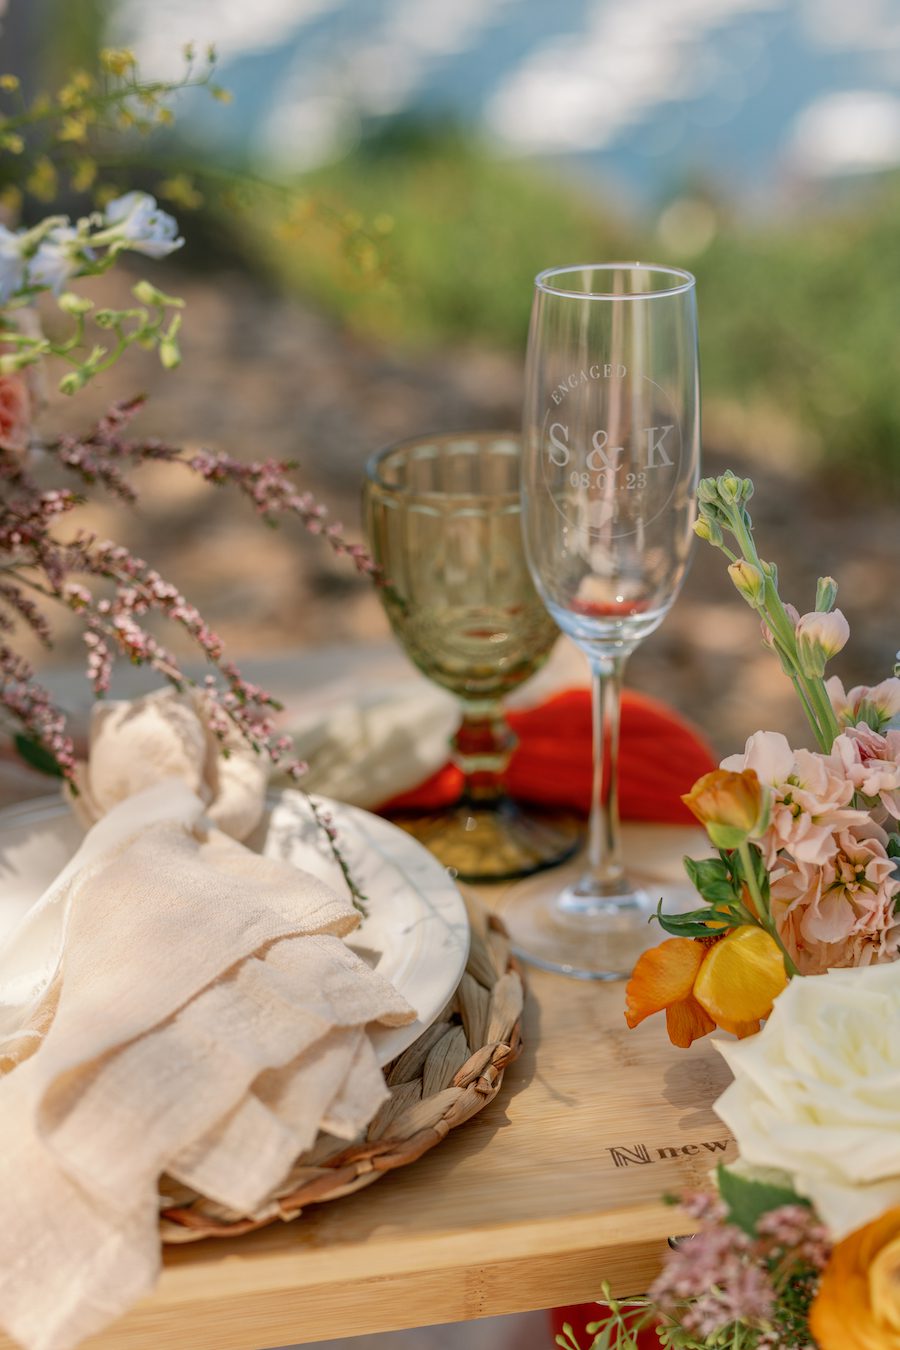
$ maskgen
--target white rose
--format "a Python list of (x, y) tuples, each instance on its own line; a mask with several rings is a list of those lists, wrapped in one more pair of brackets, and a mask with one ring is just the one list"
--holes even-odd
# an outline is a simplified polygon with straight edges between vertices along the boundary
[(760, 1034), (738, 1043), (715, 1042), (735, 1075), (735, 1081), (716, 1102), (715, 1111), (737, 1139), (742, 1160), (751, 1167), (776, 1168), (788, 1174), (797, 1192), (812, 1201), (836, 1240), (900, 1203), (900, 964), (883, 964), (864, 968), (832, 970), (820, 976), (794, 978), (774, 1003), (773, 1012)]

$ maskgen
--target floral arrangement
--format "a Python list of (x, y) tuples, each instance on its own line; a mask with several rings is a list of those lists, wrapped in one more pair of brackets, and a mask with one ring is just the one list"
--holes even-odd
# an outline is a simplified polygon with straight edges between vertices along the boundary
[[(0, 75), (0, 98), (11, 107), (0, 115), (0, 145), (21, 167), (20, 184), (7, 185), (0, 202), (0, 353), (0, 716), (15, 728), (18, 751), (38, 767), (73, 781), (76, 754), (66, 723), (17, 647), (17, 635), (26, 630), (50, 647), (54, 604), (78, 615), (83, 625), (87, 675), (97, 697), (106, 694), (116, 659), (149, 666), (181, 691), (194, 685), (147, 621), (160, 615), (185, 631), (211, 670), (191, 696), (200, 699), (210, 727), (225, 749), (237, 734), (296, 779), (305, 771), (273, 720), (280, 706), (224, 656), (223, 644), (193, 605), (149, 563), (116, 543), (79, 531), (65, 533), (66, 516), (95, 488), (129, 504), (137, 500), (131, 472), (148, 461), (161, 461), (198, 476), (210, 485), (236, 488), (269, 525), (293, 515), (368, 575), (376, 570), (363, 549), (345, 541), (340, 525), (328, 523), (325, 509), (290, 479), (291, 464), (273, 460), (242, 462), (221, 453), (190, 451), (152, 439), (131, 439), (127, 428), (143, 402), (139, 397), (113, 406), (93, 428), (47, 440), (39, 431), (47, 373), (57, 365), (59, 391), (72, 397), (136, 345), (156, 351), (164, 369), (177, 367), (184, 302), (142, 278), (131, 287), (133, 302), (121, 310), (98, 306), (78, 289), (78, 281), (106, 273), (128, 252), (156, 261), (184, 245), (176, 222), (147, 192), (119, 191), (98, 181), (98, 159), (90, 154), (90, 139), (171, 122), (171, 96), (189, 85), (208, 86), (216, 98), (225, 95), (212, 81), (214, 51), (198, 68), (194, 52), (187, 48), (184, 78), (170, 83), (142, 81), (130, 51), (101, 52), (99, 76), (77, 72), (55, 96), (23, 102), (15, 75)], [(69, 193), (92, 192), (92, 208), (76, 219), (55, 212), (27, 225), (15, 223), (30, 198), (51, 198), (64, 173)], [(312, 804), (355, 895), (355, 888), (337, 849), (330, 819)]]
[[(670, 1040), (683, 1048), (719, 1027), (739, 1040), (717, 1043), (735, 1078), (714, 1107), (739, 1144), (739, 1161), (717, 1171), (717, 1196), (687, 1196), (679, 1203), (699, 1231), (678, 1243), (648, 1297), (622, 1306), (611, 1300), (602, 1319), (592, 1326), (594, 1350), (636, 1350), (642, 1332), (677, 1350), (818, 1347), (822, 1350), (900, 1350), (900, 965), (900, 689), (900, 678), (846, 691), (838, 678), (825, 679), (826, 664), (849, 640), (849, 624), (835, 605), (837, 586), (830, 577), (819, 579), (815, 609), (802, 615), (779, 596), (777, 569), (758, 554), (747, 504), (754, 485), (730, 472), (700, 483), (697, 534), (727, 554), (732, 581), (761, 619), (763, 641), (776, 654), (802, 700), (818, 749), (793, 749), (778, 732), (756, 732), (744, 750), (698, 781), (684, 800), (705, 827), (716, 856), (684, 863), (704, 905), (688, 914), (657, 916), (670, 937), (641, 955), (626, 989), (626, 1020), (631, 1027), (664, 1010)], [(574, 1337), (557, 1338), (572, 1350)]]

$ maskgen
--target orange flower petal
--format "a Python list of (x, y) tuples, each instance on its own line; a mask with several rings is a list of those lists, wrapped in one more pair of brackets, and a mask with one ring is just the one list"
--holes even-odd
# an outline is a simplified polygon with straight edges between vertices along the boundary
[(782, 955), (774, 939), (763, 929), (749, 924), (738, 928), (708, 950), (694, 985), (695, 998), (717, 1024), (728, 1030), (739, 1024), (751, 1024), (767, 1017), (771, 1011), (774, 998), (786, 987), (787, 982)]
[(824, 1272), (810, 1314), (810, 1328), (820, 1350), (900, 1350), (900, 1209), (895, 1208), (877, 1220), (850, 1234), (836, 1245)]
[(692, 938), (671, 938), (641, 954), (626, 987), (626, 1023), (632, 1028), (651, 1015), (689, 998), (692, 994), (694, 983), (706, 954), (706, 948)]
[(746, 1022), (738, 1021), (731, 1021), (724, 1019), (720, 1019), (718, 1024), (721, 1029), (734, 1035), (738, 1038), (743, 1039), (759, 1033), (761, 1024), (759, 1020)]
[(695, 999), (691, 996), (686, 999), (671, 1005), (666, 1009), (666, 1022), (668, 1035), (672, 1044), (681, 1048), (688, 1048), (693, 1041), (715, 1030), (716, 1025)]

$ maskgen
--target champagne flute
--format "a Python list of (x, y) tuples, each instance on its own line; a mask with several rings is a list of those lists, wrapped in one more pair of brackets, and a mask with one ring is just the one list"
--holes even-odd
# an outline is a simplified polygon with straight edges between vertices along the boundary
[(568, 812), (543, 810), (511, 801), (501, 780), (516, 741), (503, 713), (502, 699), (541, 667), (560, 633), (536, 592), (525, 558), (520, 521), (520, 440), (517, 435), (483, 432), (421, 438), (388, 448), (369, 460), (363, 496), (369, 545), (383, 575), (382, 600), (394, 632), (420, 671), (459, 698), (462, 719), (449, 747), (452, 760), (463, 773), (461, 800), (442, 810), (403, 810), (390, 817), (415, 836), (463, 880), (484, 882), (520, 877), (563, 861), (579, 847), (582, 824)]
[(568, 267), (542, 272), (537, 278), (528, 347), (523, 435), (522, 522), (528, 562), (538, 591), (556, 623), (586, 652), (592, 672), (594, 781), (586, 871), (549, 899), (547, 888), (513, 888), (502, 908), (518, 954), (541, 966), (584, 978), (616, 979), (629, 974), (638, 952), (657, 939), (649, 920), (659, 898), (632, 884), (623, 867), (617, 799), (617, 766), (621, 681), (628, 654), (660, 625), (678, 593), (686, 573), (693, 536), (699, 468), (699, 396), (695, 278), (680, 269), (626, 263)]

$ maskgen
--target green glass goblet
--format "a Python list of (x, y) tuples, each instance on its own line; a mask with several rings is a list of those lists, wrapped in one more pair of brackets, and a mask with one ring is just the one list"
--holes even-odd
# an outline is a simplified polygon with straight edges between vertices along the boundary
[(513, 434), (484, 432), (415, 439), (379, 452), (369, 461), (363, 499), (370, 548), (383, 576), (381, 597), (393, 630), (413, 662), (429, 679), (452, 692), (460, 700), (462, 719), (451, 743), (451, 758), (464, 775), (461, 799), (445, 811), (398, 812), (391, 818), (414, 835), (463, 880), (485, 882), (524, 876), (565, 860), (580, 844), (582, 825), (573, 815), (513, 803), (504, 790), (503, 776), (516, 742), (503, 712), (502, 699), (535, 672), (547, 658), (560, 632), (535, 591), (523, 550), (520, 514), (520, 438)]

